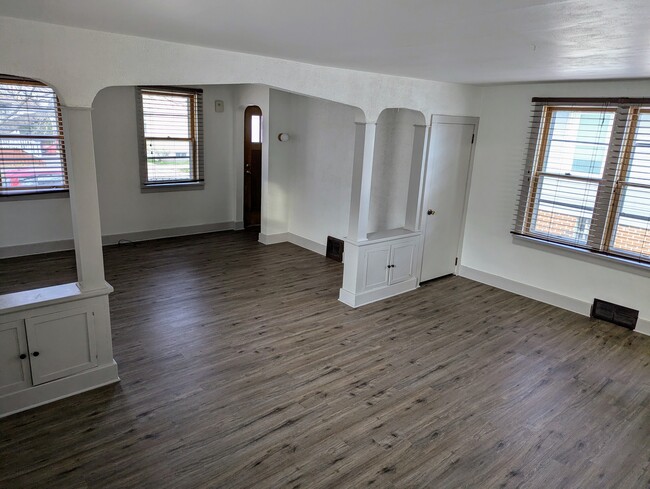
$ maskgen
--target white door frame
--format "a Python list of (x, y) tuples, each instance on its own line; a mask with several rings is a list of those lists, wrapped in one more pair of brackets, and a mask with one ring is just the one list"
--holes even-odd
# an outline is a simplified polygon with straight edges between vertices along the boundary
[(457, 254), (458, 262), (455, 266), (454, 273), (457, 274), (462, 261), (462, 247), (464, 238), (465, 228), (474, 162), (474, 158), (479, 124), (479, 117), (461, 116), (452, 116), (436, 114), (432, 114), (429, 135), (428, 150), (423, 178), (424, 178), (424, 188), (420, 211), (420, 221), (419, 226), (422, 233), (422, 243), (419, 264), (418, 282), (421, 278), (425, 245), (427, 215), (424, 208), (429, 199), (429, 186), (427, 185), (430, 172), (433, 164), (432, 159), (434, 149), (435, 150), (433, 142), (435, 124), (449, 124), (470, 125), (474, 125), (474, 142), (470, 150), (470, 156), (467, 179), (465, 186), (465, 196), (463, 204), (462, 219)]

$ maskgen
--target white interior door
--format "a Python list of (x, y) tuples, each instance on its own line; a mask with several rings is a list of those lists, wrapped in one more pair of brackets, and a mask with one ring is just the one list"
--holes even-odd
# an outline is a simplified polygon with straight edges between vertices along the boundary
[(431, 147), (427, 176), (423, 217), (424, 245), (421, 276), (421, 282), (454, 273), (455, 271), (462, 229), (469, 170), (475, 125), (459, 123), (439, 123), (432, 124)]

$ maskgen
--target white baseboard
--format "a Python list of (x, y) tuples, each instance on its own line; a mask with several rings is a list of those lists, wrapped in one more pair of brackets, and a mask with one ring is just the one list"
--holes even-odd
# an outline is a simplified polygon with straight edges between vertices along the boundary
[(74, 241), (70, 239), (63, 240), (51, 241), (40, 243), (34, 243), (19, 245), (8, 246), (0, 248), (0, 259), (7, 258), (31, 255), (62, 251), (70, 250), (74, 249)]
[(259, 242), (265, 245), (271, 245), (289, 241), (289, 233), (279, 233), (267, 235), (260, 232), (258, 239)]
[(316, 242), (300, 236), (288, 232), (289, 236), (288, 241), (296, 245), (314, 252), (319, 254), (325, 256), (326, 252), (326, 246)]
[(49, 382), (7, 395), (0, 398), (0, 418), (55, 401), (120, 381), (117, 369), (117, 365), (114, 360), (111, 364), (98, 367), (61, 379)]
[(418, 287), (417, 278), (413, 277), (412, 279), (392, 286), (383, 287), (370, 291), (358, 294), (355, 294), (343, 288), (340, 289), (339, 300), (340, 301), (349, 306), (355, 308), (391, 297), (414, 290)]
[(298, 246), (309, 250), (324, 256), (326, 253), (326, 246), (303, 237), (288, 232), (286, 233), (279, 233), (268, 235), (260, 233), (259, 236), (259, 242), (266, 245), (270, 245), (285, 242), (289, 242)]
[[(461, 265), (458, 270), (460, 276), (520, 295), (586, 316), (590, 315), (591, 307), (591, 303), (586, 302), (578, 299), (569, 297), (546, 290), (525, 284), (492, 274)], [(636, 327), (634, 331), (646, 335), (650, 335), (650, 320), (643, 319), (639, 319)]]
[(102, 242), (103, 246), (117, 244), (120, 240), (139, 241), (145, 241), (166, 238), (208, 233), (235, 229), (235, 221), (224, 222), (172, 228), (141, 231), (102, 236)]
[(634, 331), (642, 334), (650, 336), (650, 320), (639, 318), (636, 327)]
[[(136, 242), (165, 238), (209, 233), (214, 232), (237, 229), (243, 229), (243, 223), (231, 221), (217, 223), (142, 231), (108, 235), (102, 237), (102, 243), (104, 246), (117, 244), (120, 240), (126, 240)], [(71, 238), (66, 240), (52, 241), (39, 243), (9, 246), (0, 248), (0, 259), (14, 257), (70, 250), (74, 250), (74, 242)]]

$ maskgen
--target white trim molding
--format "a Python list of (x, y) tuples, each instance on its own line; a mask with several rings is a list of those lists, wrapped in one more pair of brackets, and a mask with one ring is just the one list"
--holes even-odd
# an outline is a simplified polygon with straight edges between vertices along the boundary
[(260, 233), (259, 236), (259, 242), (265, 245), (270, 245), (287, 242), (314, 252), (324, 256), (326, 255), (326, 246), (319, 243), (295, 234), (286, 232), (288, 233), (279, 233), (268, 235)]
[[(461, 265), (458, 274), (463, 277), (495, 287), (567, 310), (586, 316), (590, 316), (591, 307), (591, 303), (559, 294), (489, 273)], [(650, 320), (639, 318), (637, 325), (634, 331), (646, 335), (650, 335)]]
[[(243, 229), (243, 224), (233, 221), (222, 222), (198, 225), (131, 232), (102, 236), (102, 242), (103, 246), (112, 245), (116, 244), (121, 240), (136, 241), (145, 241), (172, 237), (176, 237), (216, 232), (230, 230), (239, 230)], [(69, 250), (74, 250), (74, 243), (73, 239), (67, 239), (65, 240), (53, 241), (9, 246), (0, 248), (0, 259)]]

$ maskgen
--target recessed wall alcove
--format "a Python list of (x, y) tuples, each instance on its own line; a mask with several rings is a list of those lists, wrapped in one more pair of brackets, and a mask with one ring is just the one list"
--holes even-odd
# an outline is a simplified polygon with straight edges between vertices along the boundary
[(415, 230), (423, 155), (423, 150), (426, 131), (424, 115), (418, 111), (401, 108), (390, 108), (382, 111), (377, 121), (368, 224), (369, 235), (402, 228)]

